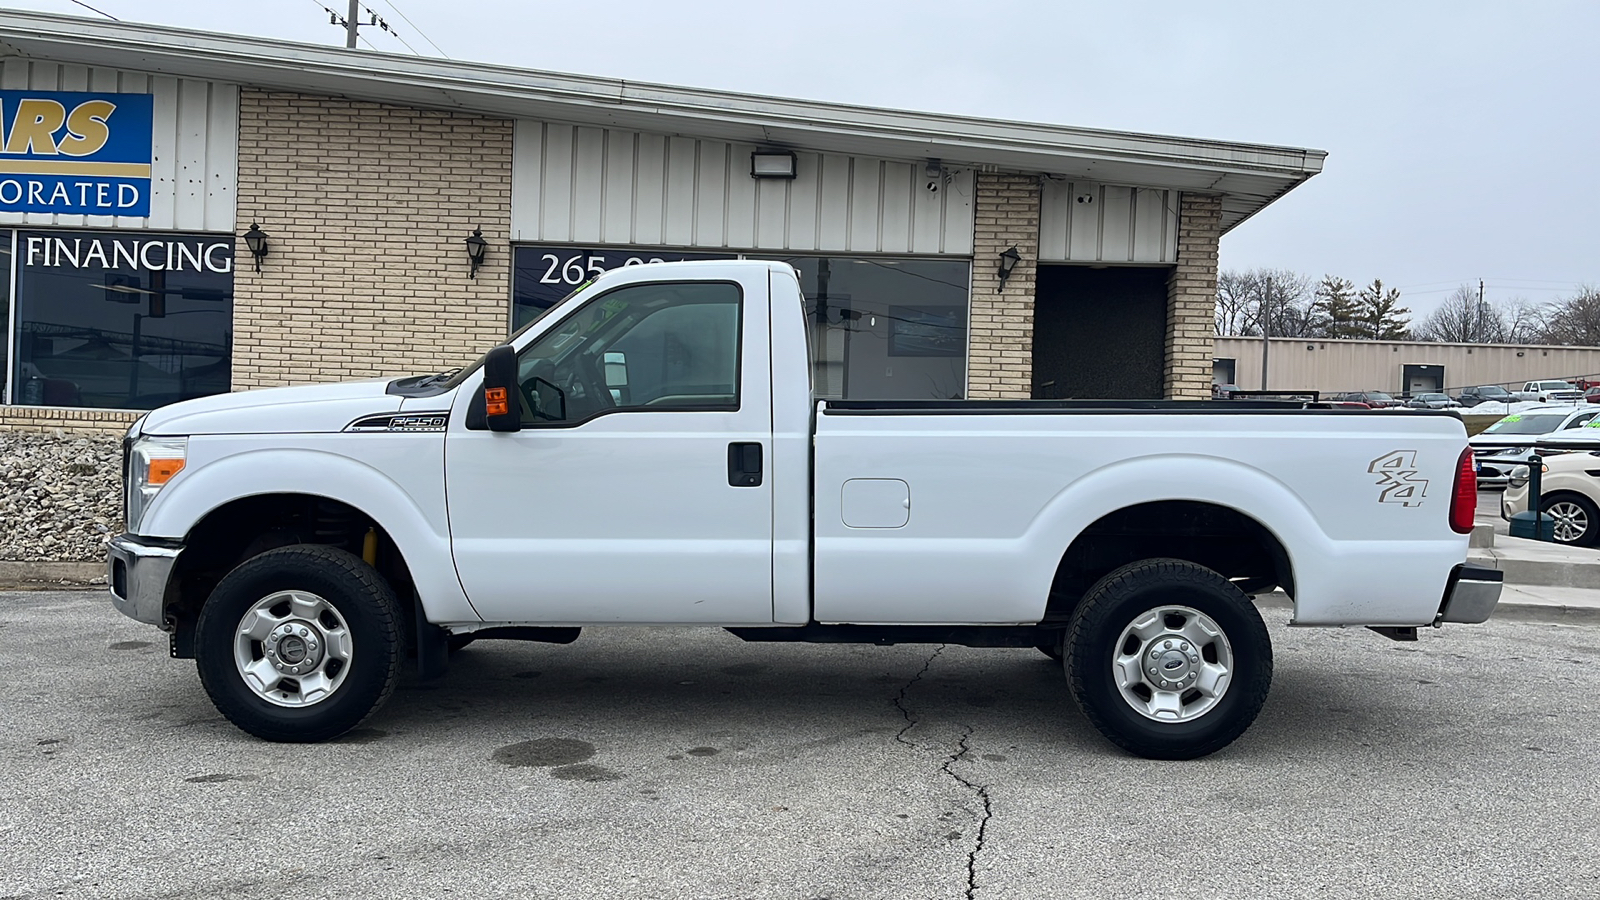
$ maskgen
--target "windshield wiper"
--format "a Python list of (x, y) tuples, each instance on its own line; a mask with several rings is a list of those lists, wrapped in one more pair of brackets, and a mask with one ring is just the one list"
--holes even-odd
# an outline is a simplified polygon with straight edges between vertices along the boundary
[(462, 367), (455, 367), (439, 373), (427, 376), (416, 382), (415, 387), (423, 387), (447, 381), (463, 370)]

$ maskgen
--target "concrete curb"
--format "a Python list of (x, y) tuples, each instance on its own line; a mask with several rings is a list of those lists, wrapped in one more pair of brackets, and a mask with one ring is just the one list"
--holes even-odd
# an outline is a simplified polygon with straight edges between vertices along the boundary
[(84, 562), (32, 561), (0, 560), (0, 589), (81, 589), (104, 585), (106, 580), (106, 564), (102, 561)]
[(1600, 590), (1600, 561), (1539, 559), (1519, 559), (1485, 548), (1477, 548), (1479, 552), (1469, 553), (1468, 562), (1497, 569), (1503, 572), (1507, 584), (1574, 588)]

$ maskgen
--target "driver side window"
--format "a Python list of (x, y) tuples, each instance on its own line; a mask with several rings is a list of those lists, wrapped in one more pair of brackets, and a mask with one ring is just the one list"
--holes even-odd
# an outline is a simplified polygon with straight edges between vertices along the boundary
[(523, 426), (573, 425), (610, 411), (737, 410), (741, 299), (738, 286), (727, 283), (667, 283), (627, 286), (594, 299), (522, 351), (517, 359)]

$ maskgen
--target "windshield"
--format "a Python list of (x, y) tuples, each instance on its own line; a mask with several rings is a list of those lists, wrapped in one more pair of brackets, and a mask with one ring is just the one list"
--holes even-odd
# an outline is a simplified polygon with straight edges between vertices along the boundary
[(1542, 390), (1573, 390), (1572, 385), (1565, 382), (1557, 381), (1545, 381), (1537, 384), (1537, 389)]
[(1368, 392), (1367, 396), (1371, 399), (1381, 402), (1385, 402), (1392, 401), (1393, 398), (1388, 394), (1381, 392)]
[(1484, 386), (1476, 389), (1477, 393), (1483, 396), (1509, 396), (1510, 392), (1499, 386)]
[(1550, 433), (1558, 429), (1565, 418), (1565, 414), (1529, 415), (1514, 414), (1505, 417), (1488, 427), (1484, 433), (1504, 435), (1529, 435)]

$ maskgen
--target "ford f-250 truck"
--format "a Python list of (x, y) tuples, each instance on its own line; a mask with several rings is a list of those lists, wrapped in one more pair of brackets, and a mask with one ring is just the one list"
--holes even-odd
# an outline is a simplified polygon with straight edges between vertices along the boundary
[(816, 401), (805, 303), (795, 272), (785, 264), (739, 261), (632, 266), (601, 275), (465, 370), (429, 376), (260, 390), (187, 401), (153, 411), (130, 429), (126, 450), (127, 532), (110, 543), (110, 584), (117, 609), (169, 632), (173, 657), (192, 658), (217, 709), (240, 728), (270, 741), (321, 741), (360, 724), (388, 697), (409, 654), (424, 678), (439, 673), (450, 649), (480, 636), (568, 643), (583, 625), (722, 626), (745, 640), (1033, 646), (1063, 661), (1067, 685), (1090, 721), (1116, 745), (1151, 758), (1192, 758), (1212, 752), (1244, 733), (1264, 703), (1274, 667), (1268, 633), (1251, 597), (1279, 586), (1292, 600), (1295, 626), (1367, 625), (1395, 639), (1415, 639), (1419, 626), (1486, 621), (1500, 597), (1499, 573), (1463, 564), (1477, 496), (1462, 421), (1446, 411), (1395, 415), (1252, 401)]

